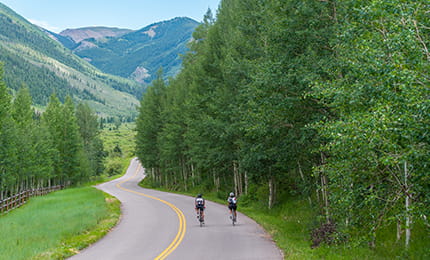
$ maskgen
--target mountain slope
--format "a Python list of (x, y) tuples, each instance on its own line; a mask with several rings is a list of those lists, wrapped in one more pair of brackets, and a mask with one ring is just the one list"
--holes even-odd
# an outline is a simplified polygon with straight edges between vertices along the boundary
[[(70, 48), (74, 53), (83, 58), (104, 72), (135, 80), (141, 83), (149, 83), (154, 79), (157, 70), (162, 67), (166, 76), (174, 76), (179, 70), (181, 66), (180, 54), (184, 54), (187, 50), (187, 44), (192, 38), (192, 33), (199, 23), (189, 18), (181, 17), (167, 21), (155, 23), (137, 31), (132, 31), (121, 36), (94, 38), (94, 37), (83, 39), (75, 46)], [(82, 29), (81, 36), (89, 29), (87, 28), (73, 30), (76, 35)], [(69, 35), (65, 31), (60, 35)]]
[(23, 84), (29, 87), (34, 102), (38, 105), (45, 106), (51, 93), (56, 93), (60, 99), (64, 99), (66, 95), (71, 95), (75, 101), (87, 101), (99, 114), (110, 115), (121, 115), (128, 116), (135, 113), (135, 106), (139, 103), (135, 96), (143, 92), (142, 86), (132, 81), (103, 73), (75, 55), (69, 50), (53, 39), (52, 34), (48, 35), (45, 31), (29, 22), (4, 5), (0, 3), (0, 62), (4, 63), (5, 74), (4, 78), (8, 86), (14, 90), (20, 88)]
[(109, 37), (120, 37), (125, 34), (132, 32), (134, 30), (117, 28), (103, 27), (84, 27), (86, 28), (72, 29), (67, 29), (61, 32), (60, 35), (62, 36), (71, 38), (75, 43), (78, 43), (82, 41), (82, 40), (94, 38), (94, 39), (99, 40)]

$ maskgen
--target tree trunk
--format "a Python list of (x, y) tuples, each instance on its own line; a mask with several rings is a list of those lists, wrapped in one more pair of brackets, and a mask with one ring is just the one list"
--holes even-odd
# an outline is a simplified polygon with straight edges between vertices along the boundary
[(397, 229), (396, 238), (396, 242), (400, 240), (401, 238), (402, 229), (401, 226), (401, 220), (399, 219), (397, 219)]
[[(297, 159), (298, 169), (299, 173), (305, 187), (306, 185), (307, 184), (305, 179), (304, 176), (304, 175), (301, 168), (300, 162)], [(311, 207), (312, 205), (312, 200), (310, 196), (308, 194), (308, 200)]]
[(269, 179), (269, 195), (268, 208), (271, 209), (273, 207), (275, 199), (275, 192), (276, 194), (275, 185), (275, 179), (273, 175), (271, 175)]
[[(329, 206), (328, 193), (328, 183), (327, 178), (323, 172), (320, 173), (321, 179), (321, 187), (322, 197), (324, 205), (326, 218), (326, 223), (329, 224), (330, 222)], [(325, 161), (325, 156), (322, 152), (321, 155), (321, 162), (324, 166), (326, 159)]]
[(411, 231), (410, 227), (412, 222), (411, 219), (410, 212), (409, 214), (410, 208), (410, 197), (409, 190), (410, 188), (408, 184), (408, 180), (409, 176), (407, 163), (405, 160), (404, 165), (404, 172), (405, 192), (405, 213), (406, 217), (405, 236), (405, 247), (408, 248), (410, 243)]
[(195, 187), (195, 177), (194, 166), (195, 165), (191, 164), (191, 169), (192, 183), (192, 187)]
[(242, 192), (242, 185), (241, 176), (238, 167), (237, 161), (233, 161), (233, 170), (234, 176), (233, 174), (234, 180), (234, 189), (236, 196), (239, 196)]
[(213, 177), (214, 185), (217, 192), (219, 191), (220, 187), (220, 179), (218, 175), (217, 175), (215, 170), (212, 171)]
[(327, 179), (325, 175), (321, 174), (321, 178), (322, 196), (324, 204), (325, 213), (326, 217), (326, 223), (328, 224), (330, 223), (329, 208), (328, 196), (327, 187)]
[(188, 180), (187, 171), (185, 163), (185, 159), (182, 158), (181, 160), (182, 170), (184, 181), (184, 187), (186, 192), (188, 189), (188, 183), (187, 185)]
[(244, 174), (245, 188), (245, 194), (248, 194), (248, 178), (247, 171), (245, 171)]
[(236, 195), (237, 197), (238, 195), (238, 190), (237, 186), (238, 188), (237, 174), (237, 170), (235, 161), (233, 161), (233, 171), (234, 187), (234, 192)]

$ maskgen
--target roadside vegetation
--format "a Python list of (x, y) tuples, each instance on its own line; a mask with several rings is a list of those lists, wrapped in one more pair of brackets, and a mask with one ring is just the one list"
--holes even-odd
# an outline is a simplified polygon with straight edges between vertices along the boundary
[[(238, 199), (238, 211), (253, 219), (263, 227), (271, 236), (277, 245), (282, 250), (285, 259), (358, 259), (425, 259), (429, 257), (429, 242), (425, 239), (428, 234), (425, 226), (421, 223), (414, 224), (413, 229), (419, 239), (412, 241), (410, 251), (405, 252), (400, 241), (396, 241), (396, 237), (392, 235), (396, 228), (394, 225), (378, 232), (378, 238), (381, 244), (375, 249), (371, 249), (366, 241), (357, 239), (351, 240), (347, 243), (340, 243), (335, 240), (344, 238), (332, 236), (333, 243), (327, 244), (325, 241), (318, 246), (314, 246), (315, 239), (324, 238), (320, 233), (320, 237), (312, 232), (319, 226), (319, 220), (318, 211), (309, 203), (308, 199), (303, 199), (299, 197), (292, 197), (281, 204), (277, 205), (271, 209), (268, 209), (265, 200), (255, 201), (244, 195)], [(178, 190), (173, 192), (194, 197), (200, 193), (208, 200), (226, 205), (227, 197), (230, 191), (209, 191), (204, 188), (194, 188), (188, 191)], [(153, 182), (150, 176), (141, 181), (140, 186), (145, 188), (161, 190), (167, 192), (172, 192), (172, 190), (161, 186)]]
[(120, 205), (119, 201), (104, 193), (91, 187), (84, 187), (80, 188), (71, 188), (49, 194), (45, 196), (32, 198), (26, 205), (0, 217), (0, 250), (2, 259), (18, 260), (37, 259), (63, 259), (76, 253), (102, 237), (117, 223), (120, 215)]
[(9, 234), (0, 237), (0, 249), (2, 259), (63, 259), (76, 253), (103, 237), (118, 221), (120, 217), (120, 201), (90, 186), (114, 179), (124, 174), (133, 155), (134, 145), (134, 132), (132, 131), (134, 124), (126, 123), (118, 124), (105, 124), (100, 131), (99, 140), (103, 142), (101, 156), (103, 160), (102, 165), (98, 164), (101, 172), (80, 180), (80, 183), (61, 191), (55, 192), (44, 196), (31, 198), (25, 205), (6, 214), (0, 216), (0, 234)]
[[(296, 0), (222, 0), (215, 16), (209, 10), (193, 35), (195, 41), (189, 42), (191, 51), (184, 56), (182, 70), (176, 77), (165, 83), (161, 73), (144, 94), (136, 123), (137, 155), (155, 186), (175, 191), (192, 191), (199, 187), (204, 191), (226, 192), (233, 191), (250, 207), (249, 215), (279, 227), (268, 229), (286, 232), (295, 227), (287, 220), (310, 216), (305, 234), (301, 235), (308, 247), (298, 247), (296, 253), (301, 251), (324, 255), (345, 254), (349, 257), (423, 258), (429, 255), (430, 209), (429, 163), (430, 159), (430, 112), (429, 91), (430, 45), (428, 0), (407, 1), (391, 0), (300, 1)], [(288, 211), (295, 205), (306, 203), (310, 206), (297, 212)], [(278, 241), (284, 240), (289, 234), (275, 235)], [(290, 245), (281, 245), (288, 257)]]

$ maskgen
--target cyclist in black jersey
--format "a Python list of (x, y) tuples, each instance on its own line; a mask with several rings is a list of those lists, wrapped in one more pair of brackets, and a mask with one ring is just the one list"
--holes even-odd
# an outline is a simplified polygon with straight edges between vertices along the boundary
[(202, 194), (198, 194), (196, 198), (195, 199), (195, 206), (196, 214), (200, 213), (197, 211), (201, 210), (202, 214), (202, 220), (204, 220), (205, 201), (203, 197), (202, 198)]

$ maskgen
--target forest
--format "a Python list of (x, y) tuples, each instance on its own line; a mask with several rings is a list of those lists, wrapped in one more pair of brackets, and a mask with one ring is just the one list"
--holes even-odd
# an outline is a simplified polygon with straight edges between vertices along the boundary
[(407, 250), (414, 237), (414, 226), (429, 232), (430, 196), (430, 98), (430, 3), (426, 0), (409, 1), (391, 0), (332, 0), (310, 1), (288, 0), (222, 0), (216, 16), (209, 10), (193, 35), (194, 40), (189, 43), (190, 50), (183, 58), (183, 69), (177, 76), (164, 82), (161, 71), (143, 96), (136, 124), (136, 152), (154, 186), (177, 190), (218, 191), (221, 198), (231, 190), (239, 194), (239, 201), (259, 201), (269, 209), (278, 207), (291, 198), (305, 198), (318, 213), (321, 225), (335, 224), (337, 240), (357, 239), (374, 248), (378, 245), (377, 232), (388, 227)]
[(0, 201), (21, 191), (58, 185), (69, 186), (78, 184), (86, 181), (92, 176), (100, 175), (104, 170), (103, 161), (105, 155), (102, 142), (99, 136), (99, 128), (98, 117), (87, 104), (81, 103), (76, 106), (69, 95), (62, 104), (56, 95), (52, 95), (44, 113), (35, 110), (32, 106), (32, 99), (28, 87), (21, 87), (13, 98), (3, 79), (3, 69), (0, 67), (0, 161)]

